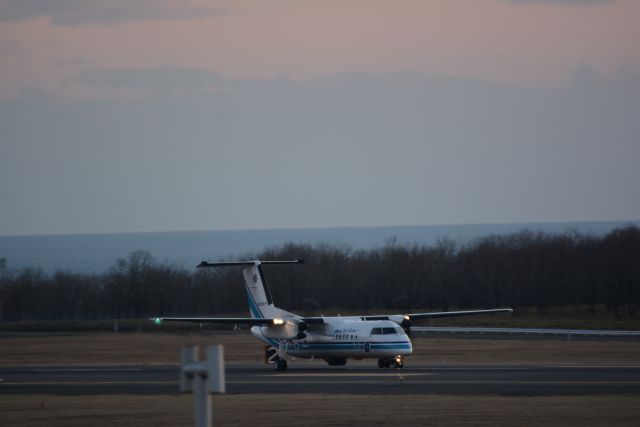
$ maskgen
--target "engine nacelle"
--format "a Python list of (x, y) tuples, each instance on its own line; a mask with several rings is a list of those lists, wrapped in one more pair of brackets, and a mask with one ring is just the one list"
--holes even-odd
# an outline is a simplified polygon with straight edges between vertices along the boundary
[(294, 322), (290, 321), (285, 321), (280, 324), (275, 324), (261, 327), (261, 332), (263, 336), (269, 339), (292, 339), (297, 338), (299, 331), (298, 324)]
[(404, 329), (407, 330), (411, 327), (413, 322), (411, 320), (410, 316), (406, 315), (391, 315), (388, 319), (399, 325)]

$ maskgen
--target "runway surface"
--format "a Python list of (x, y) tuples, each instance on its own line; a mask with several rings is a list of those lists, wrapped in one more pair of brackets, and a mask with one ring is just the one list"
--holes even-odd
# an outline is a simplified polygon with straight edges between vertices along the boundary
[[(391, 394), (543, 395), (636, 394), (640, 394), (640, 366), (617, 367), (609, 366), (580, 366), (564, 367), (530, 366), (412, 365), (400, 370), (383, 370), (364, 364), (335, 368), (318, 361), (316, 363), (290, 364), (288, 372), (274, 372), (270, 366), (250, 363), (229, 363), (226, 368), (227, 393), (235, 394), (256, 393)], [(54, 394), (73, 395), (96, 394), (176, 394), (178, 390), (178, 365), (172, 366), (107, 366), (0, 368), (0, 394)]]

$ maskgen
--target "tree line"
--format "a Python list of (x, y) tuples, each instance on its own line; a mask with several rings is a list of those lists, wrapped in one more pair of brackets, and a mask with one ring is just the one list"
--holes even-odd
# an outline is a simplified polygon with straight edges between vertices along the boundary
[[(513, 307), (522, 310), (534, 309), (542, 311), (561, 306), (582, 305), (595, 310), (602, 306), (619, 317), (635, 317), (640, 309), (640, 229), (634, 225), (616, 229), (601, 237), (570, 232), (558, 234), (526, 231), (505, 235), (492, 235), (461, 245), (444, 238), (433, 245), (403, 245), (392, 239), (379, 247), (366, 250), (355, 250), (347, 246), (324, 244), (315, 245), (290, 243), (238, 258), (281, 259), (305, 258), (305, 265), (265, 266), (265, 272), (276, 304), (287, 309), (329, 314), (334, 310), (445, 310), (463, 308)], [(155, 315), (204, 315), (247, 311), (246, 297), (239, 268), (188, 269), (157, 261), (148, 253), (139, 251), (119, 260), (103, 274), (82, 274), (66, 271), (45, 274), (36, 268), (11, 269), (5, 259), (0, 261), (0, 319), (4, 321), (144, 318)]]

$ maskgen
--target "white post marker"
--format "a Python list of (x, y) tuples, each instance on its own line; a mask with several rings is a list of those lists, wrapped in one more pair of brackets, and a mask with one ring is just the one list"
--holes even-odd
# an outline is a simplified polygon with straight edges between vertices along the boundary
[(225, 384), (224, 357), (222, 345), (216, 345), (208, 346), (206, 350), (206, 361), (198, 362), (198, 346), (194, 345), (183, 347), (181, 355), (180, 391), (184, 393), (194, 392), (194, 418), (196, 427), (210, 427), (212, 418), (211, 399), (210, 394), (214, 393), (219, 394), (226, 393)]

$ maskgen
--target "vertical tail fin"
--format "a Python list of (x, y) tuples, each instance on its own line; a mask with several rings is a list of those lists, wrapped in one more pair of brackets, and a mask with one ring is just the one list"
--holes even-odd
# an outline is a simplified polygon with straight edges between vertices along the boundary
[(243, 275), (248, 298), (250, 313), (253, 318), (270, 318), (282, 315), (283, 311), (274, 306), (270, 290), (262, 268), (262, 264), (301, 264), (304, 260), (280, 261), (267, 261), (253, 260), (255, 261), (235, 262), (223, 262), (215, 263), (201, 262), (197, 267), (215, 267), (239, 265), (243, 266)]
[(272, 296), (264, 275), (260, 261), (255, 261), (251, 264), (246, 266), (242, 269), (243, 273), (250, 311), (253, 318), (271, 317), (266, 312), (272, 311), (268, 309), (273, 306)]

